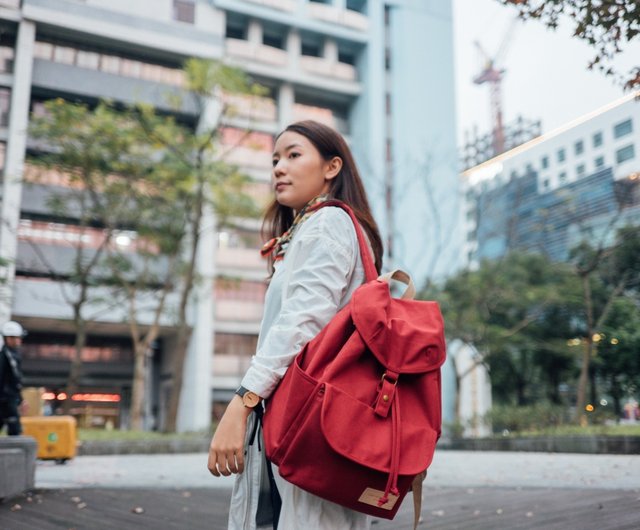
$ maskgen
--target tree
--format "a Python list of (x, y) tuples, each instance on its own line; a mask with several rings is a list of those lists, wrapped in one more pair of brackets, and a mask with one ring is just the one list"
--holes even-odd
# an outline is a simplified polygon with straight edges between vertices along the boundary
[[(544, 346), (552, 356), (559, 352), (566, 355), (564, 341), (558, 341), (544, 333), (556, 309), (566, 302), (571, 277), (567, 266), (552, 263), (543, 256), (532, 254), (510, 253), (498, 261), (483, 261), (476, 271), (464, 270), (448, 280), (439, 293), (429, 294), (440, 301), (445, 320), (448, 339), (458, 338), (467, 343), (475, 345), (480, 354), (475, 362), (489, 364), (496, 394), (503, 400), (522, 404), (534, 398), (529, 390), (543, 380), (535, 366), (537, 352)], [(456, 374), (458, 387), (465, 374)]]
[(583, 309), (580, 316), (582, 323), (580, 332), (581, 338), (582, 352), (576, 402), (576, 419), (585, 422), (584, 412), (589, 378), (593, 373), (590, 367), (591, 361), (595, 356), (601, 336), (600, 332), (607, 321), (615, 304), (626, 292), (637, 291), (640, 285), (640, 231), (635, 227), (626, 227), (619, 230), (614, 245), (609, 247), (601, 246), (594, 249), (585, 241), (572, 251), (571, 258), (575, 272), (579, 279), (582, 287)]
[(552, 29), (557, 28), (561, 16), (566, 15), (574, 25), (574, 36), (583, 40), (596, 49), (596, 56), (588, 63), (588, 68), (597, 68), (606, 75), (616, 76), (619, 82), (623, 83), (626, 89), (632, 90), (640, 86), (640, 66), (635, 66), (625, 76), (619, 75), (611, 64), (616, 55), (620, 53), (625, 45), (637, 38), (640, 32), (640, 2), (633, 0), (613, 0), (609, 1), (579, 0), (498, 0), (503, 4), (516, 6), (522, 19), (539, 19)]
[[(173, 189), (175, 193), (173, 198), (184, 222), (184, 236), (181, 242), (181, 253), (184, 258), (184, 265), (175, 284), (177, 297), (177, 337), (172, 359), (172, 384), (164, 430), (170, 432), (176, 430), (184, 367), (190, 335), (190, 326), (187, 311), (198, 277), (196, 262), (204, 229), (213, 230), (214, 226), (206, 226), (208, 209), (212, 210), (218, 219), (253, 216), (257, 213), (252, 198), (239, 192), (247, 182), (246, 177), (223, 161), (229, 152), (222, 149), (219, 142), (221, 118), (232, 109), (222, 101), (221, 92), (263, 95), (264, 89), (258, 85), (252, 84), (243, 72), (214, 61), (205, 61), (192, 59), (186, 63), (185, 70), (189, 91), (199, 107), (200, 122), (196, 130), (191, 130), (178, 123), (174, 118), (163, 115), (150, 106), (142, 105), (137, 106), (136, 118), (148, 141), (158, 146), (161, 158), (157, 166), (166, 182), (160, 189), (171, 190), (176, 178), (180, 184)], [(174, 100), (176, 107), (181, 105), (179, 98)]]
[(594, 358), (595, 371), (613, 401), (613, 407), (616, 417), (620, 418), (622, 414), (622, 399), (624, 395), (631, 395), (640, 389), (640, 357), (638, 353), (640, 349), (640, 309), (637, 304), (628, 298), (621, 298), (614, 301), (609, 317), (603, 325), (597, 349), (597, 354)]
[[(195, 98), (200, 110), (200, 125), (193, 127), (179, 122), (173, 115), (161, 114), (150, 106), (141, 104), (124, 109), (103, 101), (93, 111), (84, 105), (57, 100), (46, 104), (45, 115), (33, 118), (32, 134), (42, 142), (46, 153), (36, 158), (39, 164), (69, 176), (72, 187), (54, 196), (52, 203), (60, 212), (80, 211), (79, 225), (100, 227), (104, 236), (97, 252), (76, 248), (76, 269), (69, 280), (79, 291), (77, 298), (67, 300), (74, 308), (76, 332), (76, 351), (69, 379), (69, 396), (77, 388), (81, 369), (81, 355), (86, 339), (86, 317), (82, 309), (89, 303), (92, 288), (109, 286), (118, 300), (124, 299), (128, 308), (128, 322), (134, 348), (134, 376), (131, 415), (132, 428), (141, 428), (145, 380), (145, 360), (151, 345), (158, 336), (162, 319), (167, 319), (167, 298), (172, 294), (177, 300), (174, 315), (178, 346), (173, 352), (173, 382), (166, 429), (175, 430), (184, 363), (190, 332), (187, 310), (195, 284), (199, 281), (196, 260), (203, 231), (216, 229), (204, 224), (206, 209), (213, 208), (219, 220), (256, 215), (256, 208), (252, 199), (242, 191), (249, 180), (234, 167), (223, 162), (226, 155), (219, 146), (220, 118), (231, 108), (220, 101), (221, 90), (232, 93), (262, 94), (262, 88), (251, 84), (241, 72), (212, 61), (191, 60), (186, 63), (187, 97)], [(135, 252), (113, 244), (114, 236), (124, 231), (133, 236)], [(218, 107), (215, 120), (205, 121), (212, 105)], [(170, 99), (177, 113), (183, 102), (181, 96)], [(147, 326), (141, 326), (141, 312), (147, 315)]]
[[(131, 217), (123, 213), (131, 208), (129, 190), (135, 187), (135, 178), (149, 162), (142, 150), (137, 148), (136, 126), (132, 121), (116, 117), (108, 104), (102, 103), (92, 110), (85, 105), (68, 103), (61, 99), (46, 102), (45, 113), (32, 117), (30, 132), (33, 138), (39, 141), (40, 152), (29, 160), (42, 169), (57, 172), (69, 181), (64, 191), (50, 195), (49, 203), (52, 213), (77, 225), (78, 236), (75, 242), (70, 244), (73, 250), (71, 270), (61, 270), (49, 262), (35, 245), (35, 250), (53, 278), (61, 281), (61, 290), (64, 300), (72, 307), (75, 332), (75, 346), (66, 388), (68, 398), (63, 406), (67, 413), (71, 405), (71, 397), (78, 389), (82, 368), (82, 353), (87, 337), (87, 322), (92, 319), (87, 313), (88, 308), (96, 301), (96, 289), (107, 284), (104, 261), (106, 250), (111, 244), (119, 219)], [(97, 228), (102, 230), (96, 244), (91, 242), (90, 232)]]

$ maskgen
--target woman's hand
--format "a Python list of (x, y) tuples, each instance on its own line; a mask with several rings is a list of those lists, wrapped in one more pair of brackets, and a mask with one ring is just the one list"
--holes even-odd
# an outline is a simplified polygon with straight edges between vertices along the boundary
[(252, 409), (245, 407), (240, 397), (236, 394), (229, 404), (218, 425), (210, 444), (208, 462), (208, 469), (215, 476), (228, 476), (233, 473), (242, 473), (244, 469), (244, 445), (247, 419)]

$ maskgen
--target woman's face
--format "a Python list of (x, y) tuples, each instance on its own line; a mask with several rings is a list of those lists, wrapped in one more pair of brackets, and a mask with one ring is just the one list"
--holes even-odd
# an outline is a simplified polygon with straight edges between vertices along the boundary
[(315, 197), (329, 191), (331, 181), (339, 172), (342, 166), (342, 161), (338, 156), (326, 162), (312, 143), (304, 136), (294, 132), (287, 131), (280, 135), (276, 142), (273, 155), (272, 183), (275, 191), (275, 197), (278, 203), (298, 211), (307, 203)]

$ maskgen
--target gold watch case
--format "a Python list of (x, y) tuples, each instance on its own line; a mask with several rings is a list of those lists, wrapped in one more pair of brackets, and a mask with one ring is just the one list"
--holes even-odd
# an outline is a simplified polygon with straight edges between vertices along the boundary
[(242, 400), (245, 407), (252, 408), (256, 407), (260, 401), (260, 397), (255, 393), (250, 391), (246, 391), (242, 397)]

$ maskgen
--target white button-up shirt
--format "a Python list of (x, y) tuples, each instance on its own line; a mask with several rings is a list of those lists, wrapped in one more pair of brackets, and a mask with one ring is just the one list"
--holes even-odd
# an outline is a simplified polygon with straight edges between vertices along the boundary
[(348, 214), (338, 207), (327, 206), (314, 213), (298, 227), (283, 259), (275, 263), (275, 270), (266, 294), (264, 313), (259, 336), (256, 354), (252, 358), (250, 367), (242, 381), (241, 385), (266, 399), (270, 396), (297, 354), (307, 342), (316, 336), (321, 330), (350, 299), (353, 293), (364, 281), (365, 277), (354, 226)]

